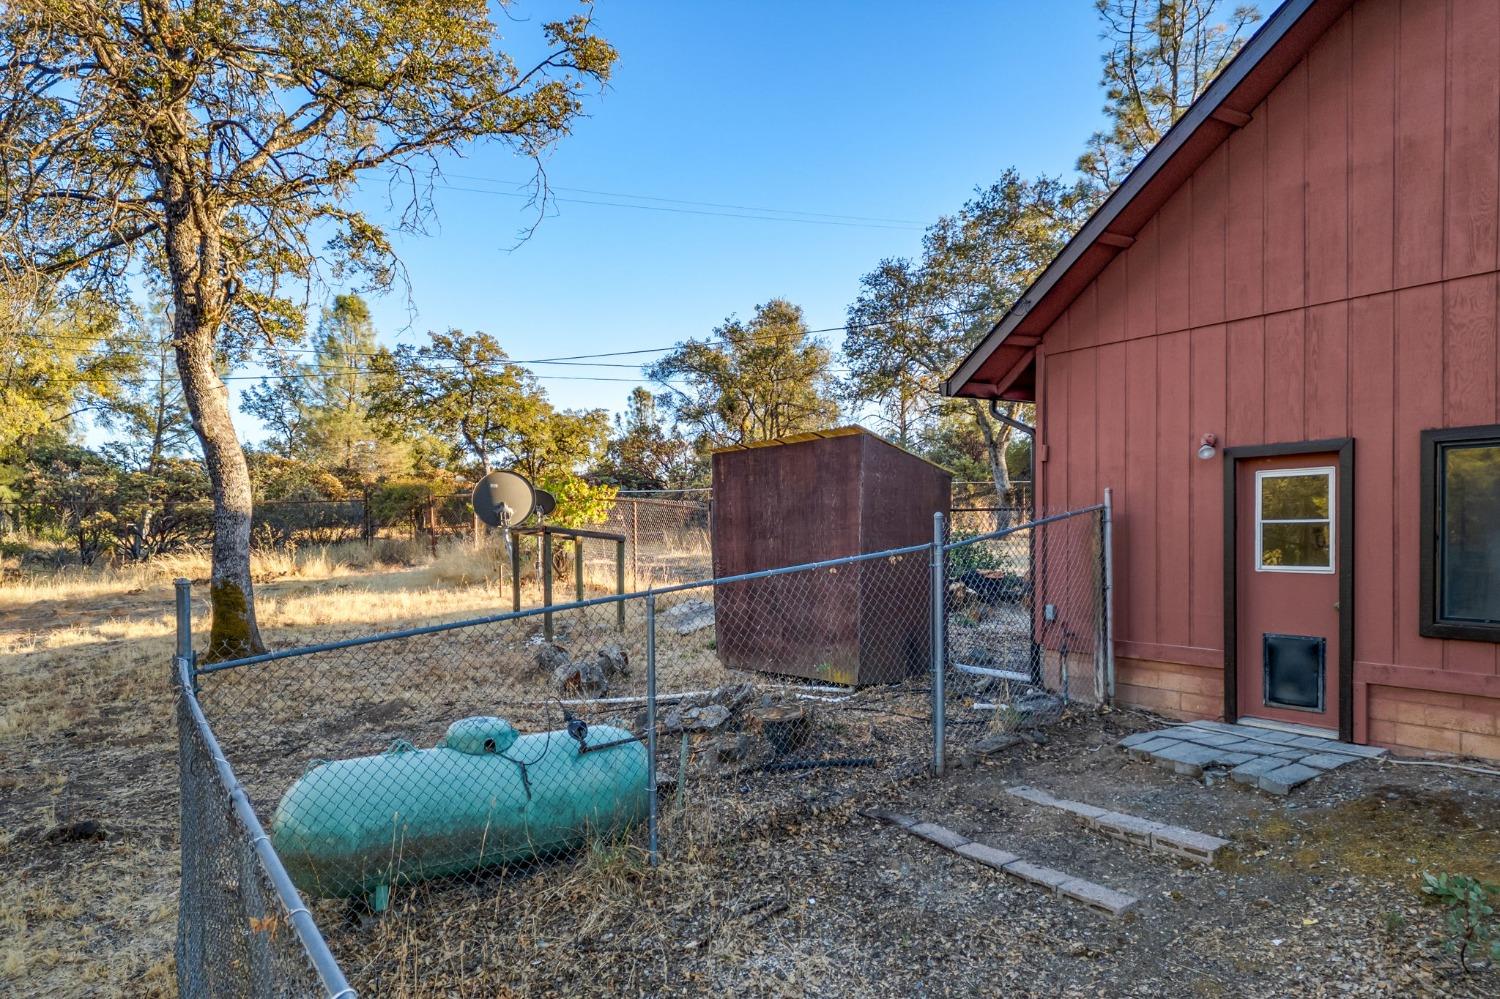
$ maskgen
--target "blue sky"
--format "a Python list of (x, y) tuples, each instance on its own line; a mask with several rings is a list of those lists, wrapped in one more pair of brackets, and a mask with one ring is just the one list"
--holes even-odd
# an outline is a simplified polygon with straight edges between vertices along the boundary
[[(516, 360), (656, 347), (707, 334), (730, 314), (749, 315), (756, 304), (780, 295), (802, 305), (813, 328), (839, 325), (861, 275), (883, 257), (918, 253), (922, 228), (1013, 164), (1027, 174), (1070, 172), (1084, 139), (1102, 123), (1098, 26), (1089, 0), (1050, 3), (714, 2), (599, 0), (597, 28), (620, 51), (615, 76), (545, 163), (558, 202), (531, 237), (515, 249), (517, 232), (535, 218), (515, 190), (532, 175), (530, 163), (493, 146), (445, 162), (446, 179), (436, 193), (437, 222), (430, 235), (396, 238), (412, 287), (370, 301), (384, 343), (419, 342), (429, 328), (482, 329), (497, 336)], [(632, 384), (559, 379), (556, 375), (639, 378), (632, 368), (536, 367), (553, 402), (563, 407), (621, 407)], [(535, 51), (539, 23), (571, 8), (568, 4), (519, 0), (504, 27), (507, 50)], [(812, 224), (693, 213), (786, 214), (793, 211), (897, 220), (857, 225)], [(385, 200), (372, 186), (358, 200), (380, 218)], [(263, 433), (249, 415), (235, 414), (243, 436), (256, 441)], [(704, 202), (781, 211), (752, 213), (677, 202)], [(667, 211), (582, 203), (626, 202)]]

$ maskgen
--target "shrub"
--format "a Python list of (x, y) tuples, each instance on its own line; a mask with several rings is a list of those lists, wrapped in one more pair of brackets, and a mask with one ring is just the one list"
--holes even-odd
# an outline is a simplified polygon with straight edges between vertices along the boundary
[(1445, 909), (1446, 949), (1457, 954), (1461, 966), (1466, 973), (1471, 970), (1467, 962), (1471, 951), (1486, 952), (1492, 962), (1500, 961), (1500, 921), (1496, 917), (1496, 904), (1500, 902), (1500, 885), (1484, 883), (1465, 875), (1423, 873), (1422, 892)]
[[(986, 542), (978, 542), (949, 549), (946, 554), (949, 577), (962, 576), (965, 572), (994, 570), (1002, 567), (1001, 559), (993, 544)], [(977, 536), (975, 532), (956, 532), (950, 535), (950, 543), (961, 542)]]

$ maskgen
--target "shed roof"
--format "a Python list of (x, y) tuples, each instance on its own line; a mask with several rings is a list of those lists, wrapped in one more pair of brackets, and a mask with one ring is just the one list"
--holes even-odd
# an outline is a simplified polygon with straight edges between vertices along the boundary
[(1138, 231), (1228, 136), (1249, 122), (1252, 111), (1350, 5), (1353, 0), (1288, 0), (1273, 12), (1234, 58), (1107, 199), (942, 385), (943, 395), (1032, 401), (1034, 352), (1046, 330), (1120, 251), (1131, 246)]
[(804, 443), (817, 440), (850, 436), (863, 436), (925, 463), (951, 476), (953, 472), (941, 465), (909, 450), (877, 433), (857, 424), (798, 433), (761, 441), (729, 445), (712, 449), (709, 454), (715, 455), (792, 444)]

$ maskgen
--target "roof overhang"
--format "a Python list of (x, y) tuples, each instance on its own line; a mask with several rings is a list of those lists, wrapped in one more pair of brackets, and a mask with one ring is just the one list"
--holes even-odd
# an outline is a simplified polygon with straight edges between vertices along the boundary
[(1249, 122), (1251, 113), (1349, 6), (1353, 0), (1289, 0), (1273, 12), (1187, 112), (1149, 152), (942, 385), (943, 395), (1030, 401), (1035, 397), (1025, 379), (1035, 377), (1029, 360), (1045, 331), (1117, 254), (1132, 244), (1137, 234), (1169, 198), (1229, 135)]

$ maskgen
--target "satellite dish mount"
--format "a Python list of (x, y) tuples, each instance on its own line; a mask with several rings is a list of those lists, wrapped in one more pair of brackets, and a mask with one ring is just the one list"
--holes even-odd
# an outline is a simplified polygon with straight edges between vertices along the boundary
[(510, 529), (524, 522), (537, 507), (537, 492), (529, 480), (518, 472), (507, 470), (496, 470), (485, 475), (475, 486), (472, 498), (474, 513), (484, 524), (501, 529), (504, 549), (509, 557), (511, 549)]

